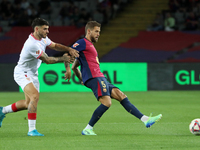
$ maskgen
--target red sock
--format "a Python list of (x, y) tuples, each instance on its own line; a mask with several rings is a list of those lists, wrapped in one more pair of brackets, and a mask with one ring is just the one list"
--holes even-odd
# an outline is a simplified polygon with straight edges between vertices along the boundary
[(31, 120), (36, 120), (36, 117), (37, 113), (28, 113), (28, 119)]
[(13, 103), (11, 106), (11, 107), (13, 111), (13, 112), (17, 112), (18, 110), (16, 106), (16, 103)]

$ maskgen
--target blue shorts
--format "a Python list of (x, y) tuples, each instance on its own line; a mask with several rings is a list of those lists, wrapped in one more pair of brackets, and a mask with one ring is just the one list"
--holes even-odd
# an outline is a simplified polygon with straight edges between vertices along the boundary
[(113, 88), (117, 88), (117, 87), (108, 82), (106, 78), (104, 77), (96, 77), (98, 78), (93, 78), (88, 80), (88, 81), (85, 82), (85, 86), (89, 88), (93, 91), (94, 94), (97, 99), (97, 101), (99, 97), (104, 96), (111, 96), (111, 92)]

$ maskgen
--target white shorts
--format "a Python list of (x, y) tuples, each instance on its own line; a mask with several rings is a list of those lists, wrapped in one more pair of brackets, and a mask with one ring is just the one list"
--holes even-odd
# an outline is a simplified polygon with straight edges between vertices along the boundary
[(39, 83), (38, 76), (37, 74), (33, 74), (25, 71), (22, 71), (15, 67), (14, 72), (14, 79), (15, 81), (22, 89), (24, 91), (25, 86), (30, 83), (32, 82), (38, 91), (39, 93), (39, 88), (40, 84)]

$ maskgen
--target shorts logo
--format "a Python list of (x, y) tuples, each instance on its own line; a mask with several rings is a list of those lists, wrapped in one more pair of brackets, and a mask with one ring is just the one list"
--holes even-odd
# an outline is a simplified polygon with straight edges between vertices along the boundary
[(107, 92), (107, 89), (105, 88), (104, 87), (103, 92)]
[(39, 50), (35, 52), (37, 53), (35, 54), (40, 54), (40, 50)]
[(32, 79), (29, 78), (25, 78), (29, 81)]
[(58, 74), (54, 71), (50, 70), (46, 72), (43, 77), (44, 82), (48, 85), (53, 85), (57, 83), (58, 79)]
[(101, 80), (101, 83), (103, 88), (103, 92), (107, 92), (106, 85), (103, 80), (102, 82)]
[(76, 47), (75, 48), (80, 44), (76, 43), (72, 45), (74, 46), (72, 47)]
[(26, 78), (29, 82), (31, 80), (27, 75), (26, 73), (25, 75)]

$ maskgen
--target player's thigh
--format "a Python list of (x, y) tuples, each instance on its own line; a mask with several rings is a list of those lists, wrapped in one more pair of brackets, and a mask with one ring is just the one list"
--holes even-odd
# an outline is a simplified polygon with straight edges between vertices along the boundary
[(38, 101), (39, 99), (39, 93), (34, 84), (32, 82), (28, 84), (27, 84), (24, 89), (24, 91), (26, 99), (30, 101), (30, 100), (34, 100)]
[(107, 82), (106, 78), (102, 77), (97, 77), (99, 78), (95, 78), (91, 79), (85, 83), (85, 86), (91, 89), (93, 92), (97, 100), (99, 100), (99, 97), (108, 96), (110, 96), (110, 89), (111, 89), (108, 82)]
[(127, 97), (122, 91), (117, 88), (113, 88), (111, 92), (111, 97), (121, 102), (123, 99)]
[(112, 103), (111, 100), (110, 96), (101, 96), (100, 98), (99, 96), (99, 101), (104, 105), (108, 107), (110, 107)]
[(39, 83), (38, 76), (34, 74), (30, 74), (30, 73), (15, 69), (14, 74), (14, 79), (16, 82), (22, 89), (24, 92), (24, 88), (27, 87), (25, 86), (32, 82), (38, 91), (39, 93)]
[(24, 93), (25, 95), (25, 99), (27, 107), (30, 102), (30, 100), (29, 96)]

